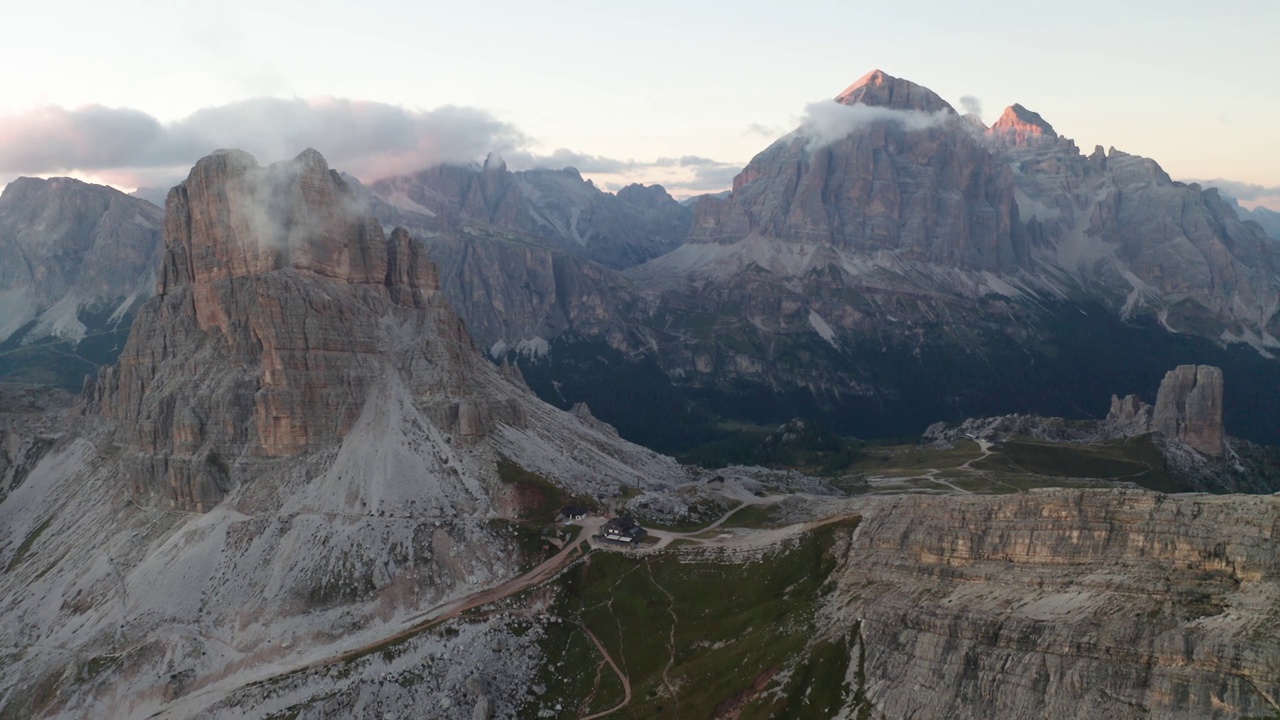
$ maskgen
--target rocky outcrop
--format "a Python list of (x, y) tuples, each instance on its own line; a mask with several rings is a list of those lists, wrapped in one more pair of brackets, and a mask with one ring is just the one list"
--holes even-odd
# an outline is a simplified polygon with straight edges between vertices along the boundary
[(998, 497), (911, 497), (868, 500), (840, 568), (828, 615), (832, 628), (849, 630), (860, 640), (858, 681), (878, 716), (929, 718), (1034, 717), (1110, 718), (1229, 718), (1270, 716), (1280, 689), (1280, 645), (1274, 630), (1280, 587), (1280, 554), (1275, 529), (1280, 521), (1280, 499), (1269, 496), (1168, 496), (1138, 491), (1075, 491), (1057, 490)]
[(1153, 406), (1141, 401), (1137, 395), (1129, 394), (1122, 398), (1113, 394), (1109, 411), (1102, 424), (1105, 429), (1106, 435), (1113, 437), (1130, 437), (1151, 432)]
[(8, 185), (0, 197), (0, 342), (19, 334), (24, 343), (52, 335), (75, 342), (121, 320), (149, 295), (154, 285), (154, 271), (161, 246), (162, 209), (113, 189), (66, 178), (38, 179), (21, 177)]
[(1223, 403), (1223, 376), (1220, 367), (1183, 365), (1169, 372), (1162, 381), (1152, 415), (1151, 428), (1169, 438), (1175, 439), (1209, 456), (1223, 456), (1225, 449), (1222, 417)]

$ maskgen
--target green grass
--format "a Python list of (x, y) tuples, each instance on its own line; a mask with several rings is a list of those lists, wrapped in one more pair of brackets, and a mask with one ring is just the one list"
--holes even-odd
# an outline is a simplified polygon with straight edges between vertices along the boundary
[(519, 520), (546, 523), (554, 521), (561, 508), (567, 504), (576, 504), (593, 510), (598, 504), (588, 496), (573, 496), (544, 477), (526, 469), (506, 458), (500, 458), (498, 465), (499, 478), (505, 484), (512, 486), (516, 494)]
[(982, 456), (980, 445), (969, 439), (956, 444), (953, 448), (938, 449), (912, 445), (883, 446), (869, 449), (865, 457), (850, 467), (850, 472), (878, 475), (911, 475), (920, 474), (929, 469), (940, 469), (955, 468)]
[(773, 516), (776, 506), (772, 504), (755, 504), (740, 508), (728, 517), (719, 528), (766, 528), (780, 526)]
[[(813, 614), (829, 587), (828, 578), (837, 561), (830, 549), (839, 535), (857, 525), (855, 520), (824, 526), (755, 561), (744, 562), (711, 552), (664, 553), (640, 558), (620, 553), (599, 553), (562, 575), (556, 613), (579, 620), (594, 633), (632, 681), (633, 700), (618, 716), (624, 718), (708, 718), (732, 705), (742, 711), (741, 718), (824, 717), (854, 696), (842, 680), (853, 658), (847, 641), (814, 640), (822, 635)], [(547, 696), (536, 703), (540, 708), (562, 704), (561, 717), (574, 717), (611, 706), (621, 701), (621, 689), (607, 682), (610, 670), (599, 673), (600, 654), (572, 638), (572, 627), (561, 624), (543, 645), (548, 655)], [(669, 682), (679, 690), (673, 698), (662, 675), (669, 664)], [(785, 687), (774, 677), (795, 669)], [(593, 698), (588, 709), (579, 705), (587, 697)]]
[(1094, 444), (1053, 443), (1022, 438), (1012, 439), (999, 445), (991, 456), (973, 464), (974, 469), (992, 471), (1005, 475), (1029, 475), (1064, 478), (1089, 478), (1131, 481), (1149, 489), (1165, 492), (1184, 492), (1191, 489), (1166, 470), (1163, 457), (1148, 435)]

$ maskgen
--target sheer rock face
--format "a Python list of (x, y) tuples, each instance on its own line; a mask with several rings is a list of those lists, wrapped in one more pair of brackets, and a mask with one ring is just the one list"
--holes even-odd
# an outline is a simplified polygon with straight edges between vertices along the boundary
[(1222, 456), (1225, 450), (1222, 418), (1223, 400), (1223, 376), (1220, 367), (1183, 365), (1167, 373), (1160, 386), (1152, 418), (1152, 429), (1210, 456)]
[(122, 312), (150, 294), (154, 281), (154, 269), (161, 246), (162, 211), (157, 207), (109, 188), (66, 178), (41, 179), (19, 178), (8, 185), (0, 199), (0, 342), (33, 320), (38, 322), (23, 340), (53, 335), (76, 340), (96, 328), (85, 327), (80, 310), (87, 309), (106, 316), (118, 309)]
[(1138, 491), (1074, 491), (1058, 490), (999, 497), (889, 498), (868, 501), (840, 569), (831, 614), (833, 628), (857, 628), (865, 660), (859, 674), (877, 716), (931, 718), (1037, 717), (1122, 718), (1207, 718), (1260, 717), (1275, 713), (1272, 701), (1280, 691), (1280, 645), (1272, 628), (1280, 592), (1279, 499), (1271, 496), (1162, 495)]
[(833, 142), (823, 144), (805, 127), (783, 138), (755, 157), (735, 179), (733, 195), (727, 200), (704, 199), (698, 205), (689, 242), (733, 243), (756, 234), (777, 241), (819, 245), (866, 254), (890, 250), (900, 259), (982, 271), (1009, 272), (1022, 265), (1026, 254), (1019, 235), (1011, 169), (995, 159), (948, 104), (926, 89), (876, 71), (853, 85), (835, 100), (842, 105), (882, 108), (890, 112), (873, 116)]
[(462, 439), (483, 437), (499, 420), (519, 425), (522, 413), (514, 399), (490, 392), (497, 373), (476, 356), (469, 335), (438, 292), (439, 275), (407, 233), (398, 229), (388, 241), (377, 223), (361, 211), (346, 185), (313, 150), (264, 170), (248, 154), (226, 150), (202, 160), (170, 195), (166, 220), (165, 258), (155, 297), (143, 308), (117, 367), (104, 370), (95, 395), (105, 415), (118, 421), (123, 444), (135, 453), (134, 492), (167, 494), (178, 507), (204, 508), (217, 501), (232, 484), (227, 465), (237, 457), (286, 457), (326, 447), (341, 439), (359, 417), (373, 386), (397, 372), (416, 395), (427, 399), (428, 414)]

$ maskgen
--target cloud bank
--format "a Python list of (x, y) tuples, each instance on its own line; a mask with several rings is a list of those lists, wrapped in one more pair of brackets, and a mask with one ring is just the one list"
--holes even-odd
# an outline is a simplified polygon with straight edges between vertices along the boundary
[(664, 157), (651, 161), (617, 159), (560, 148), (548, 153), (535, 152), (533, 140), (514, 126), (476, 108), (447, 106), (423, 112), (385, 103), (332, 98), (306, 99), (257, 98), (199, 110), (186, 118), (166, 123), (140, 110), (94, 106), (72, 109), (50, 106), (0, 118), (0, 184), (19, 175), (87, 174), (97, 180), (123, 187), (166, 188), (182, 180), (197, 160), (220, 148), (237, 148), (251, 153), (263, 164), (293, 157), (308, 146), (319, 150), (332, 166), (367, 181), (407, 174), (440, 164), (473, 162), (494, 151), (508, 160), (513, 169), (574, 167), (584, 174), (616, 176), (649, 183), (657, 174), (674, 188), (690, 191), (717, 190), (727, 185), (740, 166), (697, 156)]
[(1258, 207), (1263, 207), (1273, 211), (1280, 212), (1280, 186), (1271, 186), (1228, 180), (1221, 178), (1213, 179), (1188, 179), (1184, 182), (1195, 183), (1207, 188), (1211, 187), (1219, 189), (1221, 193), (1234, 199), (1243, 207), (1247, 209), (1254, 209)]
[(360, 176), (375, 177), (407, 172), (440, 163), (469, 161), (491, 150), (503, 151), (527, 145), (530, 140), (515, 128), (478, 109), (448, 106), (428, 111), (415, 111), (389, 104), (328, 98), (314, 100), (259, 98), (203, 109), (184, 119), (166, 124), (139, 110), (91, 106), (75, 109), (48, 107), (0, 118), (0, 175), (49, 174), (79, 171), (96, 173), (126, 181), (131, 175), (142, 181), (158, 176), (183, 176), (196, 160), (219, 148), (242, 148), (265, 162), (291, 157), (306, 147), (318, 148), (332, 164)]

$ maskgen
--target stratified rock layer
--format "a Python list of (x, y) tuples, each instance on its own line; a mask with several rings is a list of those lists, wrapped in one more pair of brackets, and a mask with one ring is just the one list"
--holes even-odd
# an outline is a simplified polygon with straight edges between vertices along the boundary
[(1280, 498), (1269, 496), (1168, 496), (1136, 491), (1042, 491), (1003, 497), (913, 497), (870, 500), (847, 552), (831, 611), (835, 627), (856, 628), (866, 655), (859, 676), (877, 717), (950, 718), (1033, 717), (1108, 718), (1228, 718), (1272, 716), (1280, 689)]

